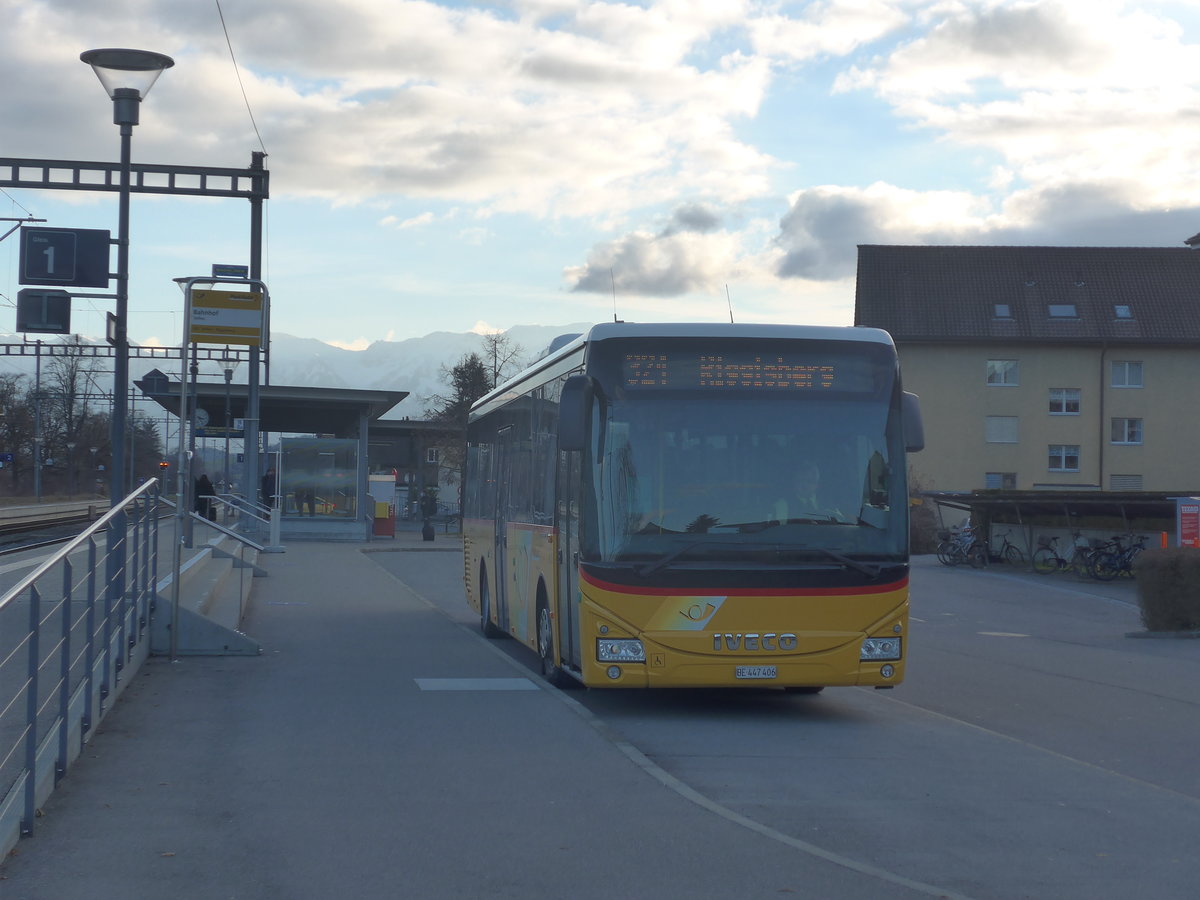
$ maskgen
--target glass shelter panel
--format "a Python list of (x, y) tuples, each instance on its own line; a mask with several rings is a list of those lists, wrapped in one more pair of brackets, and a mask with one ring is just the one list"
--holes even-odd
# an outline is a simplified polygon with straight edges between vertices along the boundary
[(320, 516), (342, 519), (357, 518), (358, 441), (351, 439), (301, 438), (282, 438), (281, 443), (280, 491), (282, 511), (284, 516)]

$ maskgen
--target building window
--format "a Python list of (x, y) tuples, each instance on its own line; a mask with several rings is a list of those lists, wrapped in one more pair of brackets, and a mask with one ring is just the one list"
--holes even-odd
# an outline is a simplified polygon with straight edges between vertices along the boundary
[(1143, 420), (1139, 418), (1112, 418), (1111, 423), (1111, 443), (1116, 444), (1132, 444), (1139, 445), (1143, 443)]
[(439, 452), (437, 448), (426, 448), (425, 462), (428, 464), (438, 464)]
[(1081, 389), (1051, 388), (1049, 392), (1049, 415), (1080, 415)]
[(989, 472), (985, 474), (985, 488), (991, 490), (1016, 490), (1016, 473), (1002, 472)]
[(1111, 386), (1115, 388), (1143, 388), (1143, 365), (1141, 361), (1112, 361), (1111, 366)]
[(1143, 491), (1143, 476), (1139, 474), (1112, 474), (1110, 477), (1110, 489), (1114, 491)]
[(1052, 472), (1079, 472), (1079, 445), (1048, 445), (1048, 469)]
[(1078, 318), (1075, 304), (1048, 304), (1048, 313), (1050, 318)]
[(993, 317), (997, 319), (1011, 319), (1012, 317), (1011, 308), (1009, 304), (994, 304), (993, 313)]
[(1015, 386), (1019, 384), (1019, 365), (1017, 360), (987, 360), (987, 385)]
[(1018, 417), (1012, 416), (986, 416), (985, 421), (985, 441), (989, 443), (1018, 443)]
[(1114, 317), (1119, 320), (1128, 320), (1133, 318), (1132, 308), (1128, 305), (1119, 304), (1114, 306)]

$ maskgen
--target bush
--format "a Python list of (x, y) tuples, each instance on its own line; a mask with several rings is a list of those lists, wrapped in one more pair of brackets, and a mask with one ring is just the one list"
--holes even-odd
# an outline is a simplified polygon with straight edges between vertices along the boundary
[(1150, 631), (1200, 630), (1200, 550), (1184, 547), (1145, 550), (1134, 562), (1133, 571), (1137, 583), (1139, 604), (1143, 625)]

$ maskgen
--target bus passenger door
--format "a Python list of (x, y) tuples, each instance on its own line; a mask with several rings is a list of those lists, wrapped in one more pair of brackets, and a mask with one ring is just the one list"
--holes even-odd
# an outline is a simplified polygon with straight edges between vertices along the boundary
[(578, 621), (579, 615), (578, 555), (579, 547), (579, 502), (580, 452), (560, 452), (559, 457), (556, 514), (556, 528), (558, 535), (558, 591), (554, 601), (556, 614), (559, 625), (560, 651), (563, 661), (576, 668), (581, 667), (580, 641)]
[(495, 534), (494, 577), (496, 595), (495, 606), (498, 627), (507, 635), (509, 631), (508, 562), (508, 538), (507, 525), (512, 489), (512, 465), (514, 432), (512, 426), (506, 426), (498, 432), (494, 464), (496, 476)]

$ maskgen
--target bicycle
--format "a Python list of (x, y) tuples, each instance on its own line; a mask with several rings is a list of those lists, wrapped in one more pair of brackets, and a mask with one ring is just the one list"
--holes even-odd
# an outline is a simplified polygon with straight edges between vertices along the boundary
[(1123, 546), (1120, 536), (1114, 536), (1110, 546), (1114, 549), (1107, 549), (1097, 556), (1092, 567), (1092, 576), (1101, 581), (1110, 581), (1121, 575), (1132, 576), (1132, 564), (1145, 546), (1145, 537), (1139, 536), (1135, 539), (1130, 535), (1131, 540), (1129, 546)]
[(986, 545), (977, 539), (972, 528), (968, 526), (958, 531), (941, 531), (937, 534), (941, 540), (936, 550), (938, 561), (947, 566), (955, 566), (968, 561), (975, 567), (986, 564)]
[(1008, 540), (1011, 530), (1000, 535), (999, 536), (1004, 540), (996, 554), (997, 558), (1013, 566), (1023, 565), (1025, 561), (1024, 553), (1022, 549)]
[(1092, 539), (1085, 547), (1077, 548), (1076, 553), (1077, 562), (1076, 573), (1079, 577), (1096, 578), (1095, 571), (1096, 562), (1105, 554), (1119, 551), (1119, 545), (1112, 540), (1104, 541), (1097, 539)]
[(1032, 559), (1032, 567), (1036, 573), (1044, 575), (1062, 571), (1072, 567), (1072, 561), (1060, 556), (1057, 551), (1057, 536), (1043, 536), (1038, 537), (1038, 548), (1034, 553)]

